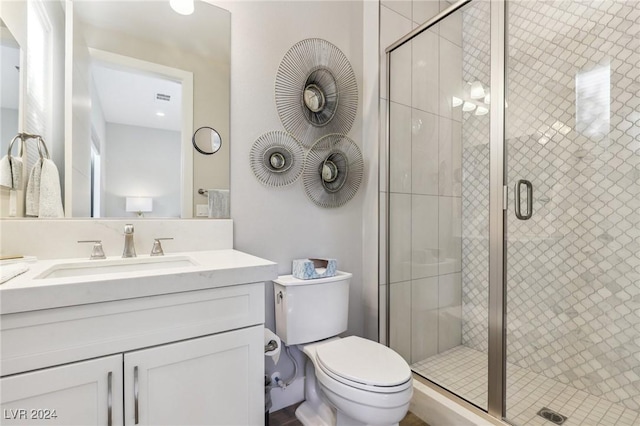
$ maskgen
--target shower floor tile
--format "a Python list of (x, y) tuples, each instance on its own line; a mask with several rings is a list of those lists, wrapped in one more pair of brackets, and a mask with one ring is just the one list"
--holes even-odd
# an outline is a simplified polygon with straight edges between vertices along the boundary
[[(634, 425), (640, 423), (640, 413), (619, 405), (520, 367), (507, 363), (507, 408), (508, 420), (517, 425), (538, 426), (547, 426), (555, 424), (537, 415), (538, 411), (545, 406), (567, 417), (562, 426), (607, 426)], [(479, 407), (486, 409), (487, 403), (487, 372), (488, 358), (487, 354), (464, 346), (458, 346), (447, 351), (415, 363), (411, 366), (414, 371), (466, 399)]]

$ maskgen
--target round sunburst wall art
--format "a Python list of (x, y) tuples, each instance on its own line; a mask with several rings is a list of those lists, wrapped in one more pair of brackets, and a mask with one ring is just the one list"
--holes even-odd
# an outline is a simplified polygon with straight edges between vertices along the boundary
[(275, 88), (276, 106), (283, 126), (307, 148), (322, 136), (332, 133), (349, 133), (357, 112), (358, 102), (357, 82), (352, 67), (343, 52), (328, 41), (316, 37), (299, 41), (287, 52), (282, 60), (277, 73)]
[(262, 184), (272, 187), (280, 187), (288, 185), (296, 181), (300, 175), (303, 169), (304, 155), (304, 150), (301, 144), (291, 135), (285, 132), (279, 131), (270, 131), (260, 136), (254, 143), (250, 152), (250, 162), (251, 168), (255, 176)]
[(309, 198), (317, 205), (324, 208), (333, 208), (342, 206), (354, 197), (362, 181), (364, 173), (364, 161), (360, 150), (354, 141), (342, 134), (331, 134), (317, 140), (307, 153), (303, 174), (303, 180), (305, 191)]

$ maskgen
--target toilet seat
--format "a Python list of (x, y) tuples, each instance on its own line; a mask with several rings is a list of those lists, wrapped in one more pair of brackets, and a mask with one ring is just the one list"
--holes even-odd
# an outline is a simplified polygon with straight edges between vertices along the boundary
[(392, 350), (376, 342), (354, 336), (338, 339), (317, 346), (316, 351), (317, 366), (326, 374), (333, 379), (345, 385), (375, 393), (394, 393), (403, 391), (412, 385), (411, 378), (411, 371), (404, 359)]

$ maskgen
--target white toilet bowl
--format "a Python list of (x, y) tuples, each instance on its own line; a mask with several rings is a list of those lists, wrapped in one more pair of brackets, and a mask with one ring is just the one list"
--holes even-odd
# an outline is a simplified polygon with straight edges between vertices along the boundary
[(306, 426), (395, 426), (406, 415), (413, 392), (410, 367), (402, 357), (387, 347), (369, 340), (353, 336), (342, 338), (335, 337), (347, 330), (349, 285), (352, 274), (338, 270), (335, 276), (318, 279), (302, 280), (289, 275), (279, 277), (274, 282), (274, 296), (277, 333), (285, 344), (298, 346), (307, 356), (305, 371), (305, 400), (296, 411), (296, 417)]
[(303, 346), (303, 351), (308, 357), (306, 372), (305, 396), (306, 400), (296, 411), (296, 415), (304, 425), (349, 426), (369, 425), (382, 426), (396, 425), (406, 415), (413, 392), (411, 372), (407, 364), (397, 353), (379, 343), (352, 336), (342, 339), (336, 338)]

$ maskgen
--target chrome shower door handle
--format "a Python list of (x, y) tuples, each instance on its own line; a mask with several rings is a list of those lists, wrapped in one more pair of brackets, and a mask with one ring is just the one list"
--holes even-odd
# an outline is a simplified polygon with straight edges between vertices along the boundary
[[(514, 199), (515, 209), (515, 213), (516, 217), (520, 220), (527, 220), (532, 217), (533, 209), (533, 190), (531, 182), (527, 180), (522, 179), (517, 181), (514, 188), (515, 195)], [(522, 184), (526, 185), (527, 193), (527, 206), (526, 213), (522, 215), (521, 208), (521, 200), (520, 189)]]

